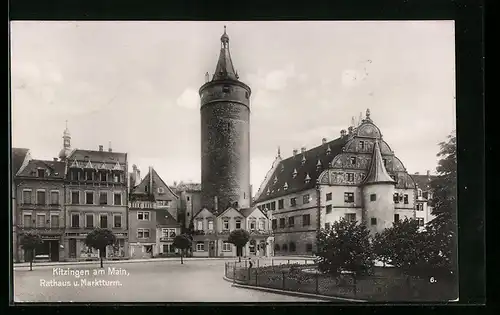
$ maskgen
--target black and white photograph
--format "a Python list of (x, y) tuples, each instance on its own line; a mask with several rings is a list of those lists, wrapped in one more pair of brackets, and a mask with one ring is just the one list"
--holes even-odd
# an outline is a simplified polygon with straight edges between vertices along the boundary
[(452, 20), (379, 21), (14, 21), (10, 22), (11, 172), (11, 251), (14, 302), (159, 303), (194, 302), (272, 303), (309, 302), (460, 302), (458, 257), (455, 24)]

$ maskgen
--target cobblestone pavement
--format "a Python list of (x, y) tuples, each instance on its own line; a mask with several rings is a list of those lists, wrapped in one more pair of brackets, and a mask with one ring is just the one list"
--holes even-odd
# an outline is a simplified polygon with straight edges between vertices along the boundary
[[(14, 302), (21, 302), (320, 302), (316, 300), (233, 287), (223, 279), (225, 260), (193, 260), (186, 261), (181, 265), (179, 260), (151, 262), (131, 262), (124, 264), (105, 262), (103, 270), (98, 265), (88, 265), (34, 266), (33, 272), (27, 268), (14, 268)], [(103, 271), (105, 275), (94, 275), (94, 271)], [(85, 275), (76, 275), (74, 271), (79, 271)], [(65, 272), (74, 272), (66, 275)]]

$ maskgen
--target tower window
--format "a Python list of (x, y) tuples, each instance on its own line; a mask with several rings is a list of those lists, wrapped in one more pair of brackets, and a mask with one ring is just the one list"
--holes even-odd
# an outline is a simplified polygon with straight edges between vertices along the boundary
[(359, 145), (360, 150), (364, 150), (365, 148), (365, 142), (363, 141), (361, 141), (360, 140)]
[(371, 218), (371, 225), (376, 225), (377, 223), (377, 219), (375, 218)]
[(376, 201), (376, 194), (371, 194), (370, 197), (370, 201)]
[(226, 85), (224, 86), (223, 87), (223, 92), (225, 93), (229, 93), (230, 91), (230, 87)]
[(356, 165), (356, 157), (354, 156), (355, 157), (351, 157), (350, 160), (351, 165)]
[(247, 92), (245, 92), (245, 96), (247, 100), (249, 97), (249, 93)]
[(38, 177), (42, 178), (45, 177), (45, 170), (41, 169), (36, 170), (38, 171)]

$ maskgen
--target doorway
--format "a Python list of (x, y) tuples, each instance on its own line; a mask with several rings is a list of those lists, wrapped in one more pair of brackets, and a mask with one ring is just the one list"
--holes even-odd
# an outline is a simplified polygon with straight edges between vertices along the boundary
[(57, 240), (52, 240), (47, 242), (49, 242), (49, 249), (50, 261), (55, 261), (53, 262), (59, 261), (59, 241)]
[(210, 241), (209, 244), (209, 257), (214, 257), (215, 255), (215, 243), (214, 241)]
[(266, 243), (265, 241), (261, 241), (259, 244), (259, 256), (266, 256)]
[(69, 239), (69, 258), (76, 258), (76, 239)]

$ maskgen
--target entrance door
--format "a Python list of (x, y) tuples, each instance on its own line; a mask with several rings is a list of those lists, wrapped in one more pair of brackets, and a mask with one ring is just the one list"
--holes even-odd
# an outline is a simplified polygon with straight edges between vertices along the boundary
[(259, 245), (259, 255), (262, 256), (266, 256), (266, 243), (265, 241), (261, 241)]
[(59, 241), (57, 240), (52, 240), (54, 241), (49, 241), (50, 259), (52, 261), (59, 261)]
[(76, 258), (76, 239), (69, 239), (69, 258)]
[(214, 241), (210, 241), (209, 244), (209, 257), (214, 257), (215, 255), (215, 243)]

